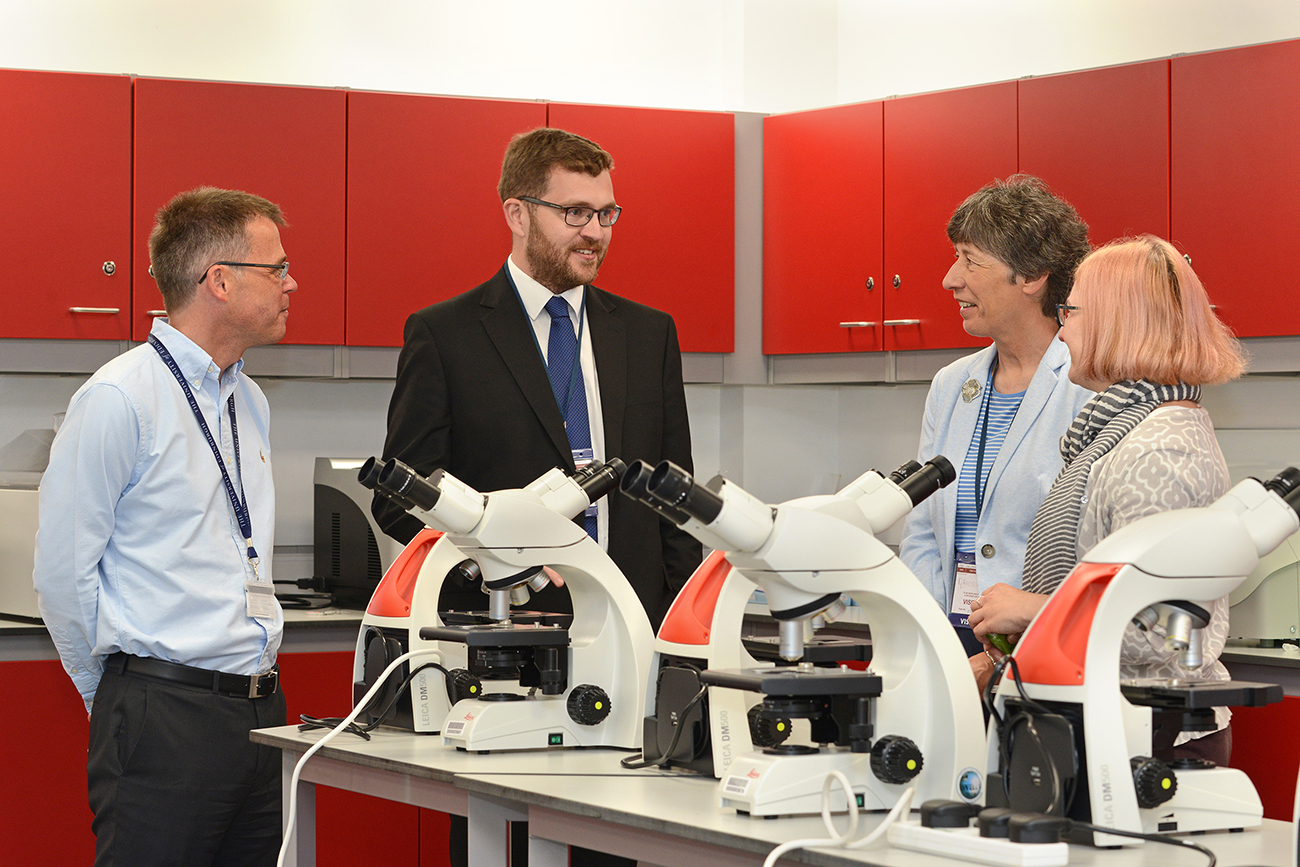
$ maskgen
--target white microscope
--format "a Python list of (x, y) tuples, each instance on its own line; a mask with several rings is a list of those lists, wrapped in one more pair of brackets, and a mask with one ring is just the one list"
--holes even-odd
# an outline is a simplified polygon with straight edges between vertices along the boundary
[[(1209, 615), (1198, 604), (1227, 595), (1300, 524), (1300, 473), (1291, 467), (1267, 483), (1246, 479), (1209, 507), (1157, 513), (1120, 529), (1090, 550), (1039, 612), (1014, 649), (1019, 685), (1008, 674), (999, 682), (988, 744), (988, 805), (1047, 814), (1129, 833), (1180, 833), (1252, 827), (1261, 824), (1262, 806), (1253, 784), (1242, 771), (1197, 760), (1162, 761), (1152, 743), (1170, 743), (1179, 727), (1214, 731), (1213, 706), (1260, 705), (1282, 700), (1280, 686), (1229, 681), (1120, 680), (1120, 645), (1129, 622), (1164, 636), (1165, 649), (1180, 652), (1184, 666), (1199, 665), (1201, 633)], [(1075, 827), (1070, 841), (1101, 846), (1134, 845), (1138, 840)]]
[[(923, 467), (911, 463), (896, 483), (872, 470), (835, 495), (807, 497), (770, 507), (721, 477), (699, 486), (688, 473), (667, 461), (656, 467), (646, 485), (648, 497), (685, 515), (679, 525), (707, 545), (722, 551), (735, 570), (765, 591), (772, 616), (778, 621), (782, 666), (733, 670), (707, 670), (700, 675), (704, 684), (763, 693), (761, 719), (808, 719), (813, 745), (782, 743), (735, 757), (719, 783), (722, 805), (757, 817), (815, 813), (822, 809), (823, 779), (834, 770), (846, 774), (859, 807), (871, 810), (890, 809), (908, 785), (917, 787), (917, 802), (930, 798), (961, 799), (970, 804), (981, 798), (984, 745), (983, 718), (974, 680), (959, 640), (933, 598), (875, 534), (891, 526), (921, 500), (956, 478), (950, 464), (939, 456)], [(872, 635), (872, 659), (867, 672), (818, 667), (804, 659), (805, 621), (840, 603), (844, 593), (860, 604)], [(847, 796), (832, 789), (830, 810), (848, 810)]]
[[(408, 649), (436, 645), (447, 661), (465, 660), (450, 691), (458, 700), (439, 717), (439, 702), (446, 704), (448, 691), (431, 672), (422, 672), (412, 684), (417, 730), (440, 731), (445, 743), (473, 751), (511, 750), (577, 746), (640, 747), (645, 684), (649, 676), (653, 631), (640, 601), (622, 573), (603, 550), (572, 518), (616, 487), (624, 466), (620, 460), (587, 467), (572, 477), (555, 468), (524, 488), (481, 494), (440, 469), (426, 479), (396, 459), (380, 466), (372, 458), (360, 472), (362, 483), (394, 499), (431, 528), (444, 533), (428, 550), (409, 598), (427, 600), (421, 607), (428, 620)], [(485, 623), (446, 624), (436, 605), (440, 584), (453, 568), (479, 575), (490, 599)], [(542, 568), (554, 569), (570, 592), (574, 616), (568, 628), (546, 622), (514, 622), (510, 604), (527, 601), (527, 589), (541, 590), (549, 581)], [(399, 587), (390, 588), (395, 598), (377, 607), (385, 577), (370, 608), (401, 615), (403, 603)], [(411, 547), (432, 542), (417, 536)]]

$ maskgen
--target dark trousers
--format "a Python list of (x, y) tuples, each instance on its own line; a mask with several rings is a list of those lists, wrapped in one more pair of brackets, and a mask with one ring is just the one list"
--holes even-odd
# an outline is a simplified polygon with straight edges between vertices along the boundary
[(203, 690), (106, 669), (93, 701), (87, 769), (89, 799), (96, 842), (95, 867), (274, 867), (281, 841), (281, 763), (279, 750), (250, 743), (249, 730), (286, 724), (286, 707), (283, 692), (259, 699), (227, 697)]
[[(637, 861), (578, 847), (570, 847), (570, 867), (635, 867)], [(467, 818), (452, 815), (449, 834), (449, 854), (452, 867), (465, 867), (468, 863), (468, 844)], [(527, 822), (512, 822), (510, 826), (510, 867), (528, 867), (527, 851)]]

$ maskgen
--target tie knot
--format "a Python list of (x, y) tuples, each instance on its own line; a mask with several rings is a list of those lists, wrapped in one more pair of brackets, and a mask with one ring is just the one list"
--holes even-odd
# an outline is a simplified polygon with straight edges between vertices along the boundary
[(552, 319), (568, 319), (570, 312), (567, 302), (561, 296), (555, 296), (546, 302), (545, 309)]

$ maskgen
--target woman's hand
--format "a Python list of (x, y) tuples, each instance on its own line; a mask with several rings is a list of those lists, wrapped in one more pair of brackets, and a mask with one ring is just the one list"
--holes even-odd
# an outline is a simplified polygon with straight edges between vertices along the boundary
[(980, 597), (972, 602), (969, 624), (978, 638), (987, 645), (987, 637), (991, 632), (1009, 636), (1022, 634), (1049, 596), (1029, 592), (1000, 583), (992, 586), (983, 592)]
[(995, 649), (990, 649), (970, 657), (969, 663), (977, 685), (978, 693), (982, 700), (986, 689), (995, 667), (994, 657), (989, 654), (996, 654), (1000, 659), (1001, 653)]

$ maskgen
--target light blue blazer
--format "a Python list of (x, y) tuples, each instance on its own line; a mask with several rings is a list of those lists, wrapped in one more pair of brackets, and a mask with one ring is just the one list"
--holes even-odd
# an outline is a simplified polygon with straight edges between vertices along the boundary
[[(1081, 408), (1095, 393), (1068, 381), (1070, 359), (1067, 347), (1055, 338), (1044, 354), (989, 473), (980, 520), (977, 527), (975, 557), (978, 586), (981, 592), (997, 582), (1020, 588), (1027, 539), (1034, 516), (1061, 467), (1059, 440)], [(972, 378), (984, 387), (997, 350), (993, 345), (943, 368), (934, 379), (927, 398), (918, 457), (922, 462), (942, 453), (960, 473), (976, 433), (982, 401), (964, 402), (961, 398), (962, 385)], [(954, 532), (957, 490), (956, 481), (917, 506), (905, 521), (899, 556), (928, 589), (946, 613), (950, 609), (954, 589), (955, 565)]]

